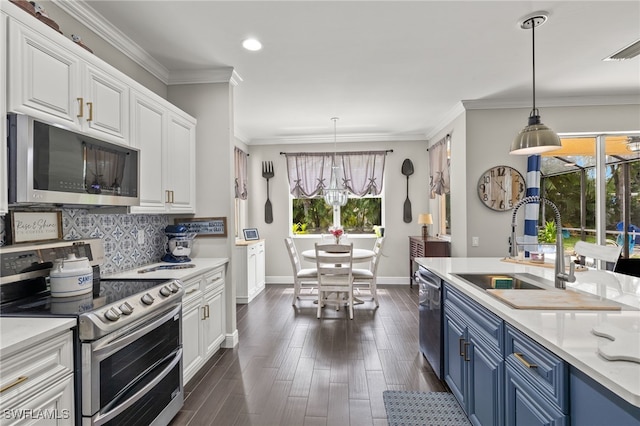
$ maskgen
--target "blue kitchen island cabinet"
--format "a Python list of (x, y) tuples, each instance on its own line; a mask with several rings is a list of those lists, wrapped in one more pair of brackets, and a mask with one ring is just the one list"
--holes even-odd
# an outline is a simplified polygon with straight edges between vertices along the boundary
[(477, 425), (491, 425), (500, 426), (504, 425), (504, 396), (503, 321), (493, 314), (450, 286), (445, 283), (444, 310), (444, 379), (464, 409), (472, 424)]
[(542, 425), (564, 426), (569, 424), (568, 410), (568, 367), (565, 362), (507, 323), (505, 329), (505, 365), (506, 387), (505, 419), (507, 425), (529, 426)]
[(614, 394), (599, 383), (571, 365), (569, 378), (570, 382), (570, 412), (572, 425), (589, 426), (604, 425), (627, 426), (640, 426), (640, 407), (633, 405)]

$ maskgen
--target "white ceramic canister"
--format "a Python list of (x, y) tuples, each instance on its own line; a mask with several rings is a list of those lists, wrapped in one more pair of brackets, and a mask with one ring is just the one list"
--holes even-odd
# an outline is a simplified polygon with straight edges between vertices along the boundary
[(71, 253), (64, 259), (58, 259), (54, 260), (53, 267), (50, 272), (50, 283), (51, 295), (54, 297), (63, 297), (74, 296), (84, 294), (92, 291), (93, 287), (93, 271), (91, 266), (87, 257), (77, 258), (75, 254)]

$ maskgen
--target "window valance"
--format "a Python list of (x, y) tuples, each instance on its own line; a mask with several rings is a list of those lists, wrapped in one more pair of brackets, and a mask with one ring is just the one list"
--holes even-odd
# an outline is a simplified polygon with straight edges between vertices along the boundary
[[(385, 162), (387, 151), (362, 151), (360, 152), (344, 152), (336, 153), (336, 164), (342, 166), (344, 172), (343, 183), (348, 191), (357, 196), (378, 195), (382, 192)], [(329, 183), (332, 161), (334, 153), (285, 153), (286, 157), (290, 192), (295, 198), (311, 198), (322, 194), (324, 189)]]

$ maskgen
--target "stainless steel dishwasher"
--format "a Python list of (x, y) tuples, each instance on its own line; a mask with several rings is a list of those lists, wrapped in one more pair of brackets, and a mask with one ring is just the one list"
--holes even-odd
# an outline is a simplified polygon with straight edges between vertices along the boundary
[(443, 362), (444, 353), (443, 349), (442, 328), (442, 280), (436, 275), (420, 265), (418, 271), (414, 274), (419, 287), (419, 340), (420, 350), (431, 366), (438, 378), (442, 380), (444, 363)]

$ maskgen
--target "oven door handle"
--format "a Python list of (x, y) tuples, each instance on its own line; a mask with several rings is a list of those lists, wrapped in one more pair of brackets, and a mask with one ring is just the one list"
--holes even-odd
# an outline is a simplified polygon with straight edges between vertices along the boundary
[(181, 308), (181, 304), (177, 304), (175, 308), (154, 318), (150, 323), (126, 333), (107, 340), (103, 342), (99, 341), (96, 344), (92, 349), (92, 356), (101, 361), (146, 334), (168, 321), (175, 316), (180, 314)]
[[(93, 419), (93, 426), (99, 426), (111, 420), (123, 412), (143, 397), (167, 376), (177, 364), (181, 361), (183, 352), (182, 348), (179, 348), (168, 355), (156, 365), (161, 365), (169, 360), (173, 357), (173, 359), (166, 368), (145, 386), (119, 404), (120, 400), (126, 396), (128, 390), (145, 377), (140, 378), (117, 396), (116, 396), (112, 402), (105, 407), (106, 412), (99, 412)], [(154, 370), (152, 369), (146, 374), (149, 374)]]
[(438, 284), (434, 283), (431, 281), (423, 279), (419, 279), (420, 284), (421, 283), (424, 283), (426, 286), (438, 291), (442, 290), (441, 289), (441, 286)]

